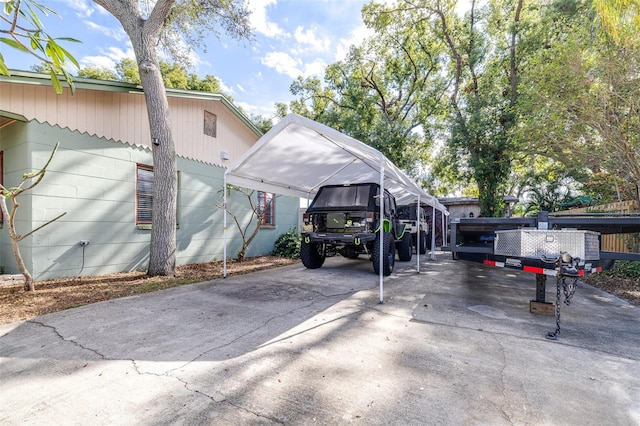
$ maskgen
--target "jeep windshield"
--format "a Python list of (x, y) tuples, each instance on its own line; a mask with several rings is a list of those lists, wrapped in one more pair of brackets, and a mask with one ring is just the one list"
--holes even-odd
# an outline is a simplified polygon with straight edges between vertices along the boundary
[(371, 190), (371, 185), (354, 185), (352, 186), (328, 186), (321, 188), (310, 207), (312, 209), (355, 207), (360, 207), (364, 208), (368, 207)]

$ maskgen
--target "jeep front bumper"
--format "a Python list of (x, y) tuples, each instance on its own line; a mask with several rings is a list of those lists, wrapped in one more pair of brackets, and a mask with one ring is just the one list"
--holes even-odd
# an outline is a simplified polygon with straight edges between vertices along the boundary
[(377, 234), (373, 233), (358, 233), (354, 234), (336, 233), (321, 233), (314, 232), (310, 233), (302, 233), (301, 236), (304, 241), (308, 243), (341, 244), (361, 245), (375, 240)]

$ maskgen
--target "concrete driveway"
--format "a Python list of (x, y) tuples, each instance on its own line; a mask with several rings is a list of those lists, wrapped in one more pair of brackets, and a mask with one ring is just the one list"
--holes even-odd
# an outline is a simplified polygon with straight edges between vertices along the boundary
[[(528, 313), (528, 303), (535, 295), (535, 275), (451, 260), (450, 254), (441, 253), (435, 261), (424, 259), (419, 276), (411, 263), (396, 263), (397, 271), (385, 281), (385, 304), (379, 305), (378, 280), (367, 260), (329, 259), (323, 268), (310, 271), (299, 265), (171, 289), (77, 308), (0, 327), (0, 424), (71, 425), (275, 424), (464, 425), (640, 425), (640, 309), (589, 286), (580, 285), (571, 305), (562, 309), (562, 332), (558, 341), (545, 340), (546, 333), (555, 329), (555, 318)], [(555, 299), (555, 286), (549, 285), (548, 300)]]

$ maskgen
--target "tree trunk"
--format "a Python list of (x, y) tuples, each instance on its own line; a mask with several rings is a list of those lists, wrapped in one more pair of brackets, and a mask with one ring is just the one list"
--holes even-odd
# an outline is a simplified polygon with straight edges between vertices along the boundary
[(147, 44), (148, 48), (139, 57), (140, 76), (146, 100), (151, 132), (154, 166), (154, 176), (152, 226), (148, 275), (152, 276), (161, 275), (174, 275), (175, 271), (176, 230), (177, 218), (176, 214), (177, 194), (177, 167), (174, 141), (172, 137), (168, 103), (163, 82), (155, 55), (154, 47)]
[[(34, 291), (35, 289), (33, 279), (22, 258), (19, 247), (19, 238), (15, 231), (14, 218), (15, 216), (9, 213), (6, 203), (6, 198), (4, 195), (0, 195), (0, 209), (2, 212), (4, 217), (8, 222), (9, 231), (12, 248), (18, 269), (25, 279), (24, 289), (27, 291)], [(13, 199), (15, 213), (15, 206), (20, 206)]]
[(142, 16), (137, 0), (94, 0), (118, 19), (131, 40), (138, 65), (141, 82), (144, 91), (150, 128), (154, 167), (154, 176), (152, 226), (148, 272), (150, 276), (175, 274), (177, 182), (177, 172), (175, 148), (171, 130), (168, 102), (164, 85), (160, 71), (156, 50), (161, 30), (175, 0), (157, 0), (151, 13), (146, 19)]
[(24, 290), (29, 291), (35, 291), (35, 287), (34, 285), (33, 278), (23, 261), (18, 244), (17, 239), (11, 238), (12, 247), (14, 255), (18, 269), (25, 279)]
[[(180, 9), (173, 17), (181, 21), (166, 31), (177, 31), (177, 35), (184, 31), (193, 30), (199, 36), (203, 36), (199, 28), (204, 26), (208, 32), (212, 30), (212, 23), (220, 21), (229, 33), (240, 38), (250, 35), (247, 17), (248, 12), (243, 1), (197, 1), (157, 0), (146, 2), (135, 0), (93, 0), (114, 16), (122, 25), (132, 44), (138, 65), (139, 73), (146, 100), (154, 162), (154, 179), (152, 221), (148, 275), (175, 275), (176, 237), (177, 171), (175, 147), (171, 132), (168, 102), (156, 52), (163, 29), (173, 19), (168, 19), (173, 8), (178, 4)], [(183, 27), (175, 30), (176, 25)], [(196, 19), (193, 14), (198, 14)]]

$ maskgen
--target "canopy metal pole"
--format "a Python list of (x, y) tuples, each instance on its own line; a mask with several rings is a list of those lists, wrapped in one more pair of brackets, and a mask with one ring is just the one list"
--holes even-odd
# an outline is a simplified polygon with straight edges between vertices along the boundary
[(384, 194), (384, 162), (381, 158), (380, 165), (380, 176), (379, 221), (380, 236), (379, 253), (379, 304), (384, 304), (383, 292), (384, 280), (383, 276), (385, 235), (384, 234), (384, 203), (385, 199)]
[(223, 209), (224, 211), (223, 216), (223, 278), (226, 278), (227, 274), (227, 176), (225, 172), (223, 182), (224, 186), (223, 187)]
[(436, 258), (434, 250), (435, 250), (435, 224), (437, 216), (436, 215), (436, 211), (435, 204), (432, 209), (433, 214), (432, 227), (431, 249), (431, 260), (435, 260)]
[(416, 247), (417, 261), (417, 273), (420, 274), (420, 250), (421, 236), (420, 238), (421, 230), (421, 217), (420, 213), (421, 209), (421, 201), (420, 192), (418, 192), (418, 201), (416, 209), (417, 225)]
[(446, 245), (448, 234), (448, 232), (446, 227), (445, 216), (445, 212), (442, 212), (442, 216), (441, 214), (442, 220), (442, 227), (443, 241), (443, 245)]

